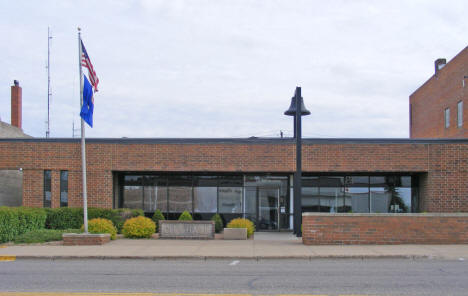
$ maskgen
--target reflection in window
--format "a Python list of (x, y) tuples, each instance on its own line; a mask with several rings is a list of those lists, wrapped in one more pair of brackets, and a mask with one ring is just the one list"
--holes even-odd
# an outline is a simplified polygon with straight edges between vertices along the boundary
[(167, 211), (167, 186), (144, 186), (144, 206), (143, 210), (146, 212), (154, 212), (157, 208), (163, 213)]
[(48, 208), (52, 207), (51, 206), (51, 171), (49, 170), (45, 170), (44, 173), (44, 187), (43, 185), (44, 190), (43, 203), (43, 207)]
[(346, 189), (345, 193), (346, 199), (345, 197), (345, 202), (347, 206), (350, 206), (350, 211), (356, 213), (368, 213), (369, 211), (369, 191), (368, 187), (350, 187)]
[(63, 207), (67, 207), (68, 205), (68, 171), (61, 171), (60, 174), (60, 206)]
[(123, 196), (124, 198), (123, 206), (124, 208), (137, 209), (142, 209), (143, 203), (143, 187), (141, 186), (124, 186)]
[(181, 187), (183, 186), (177, 187), (173, 186), (169, 188), (169, 212), (178, 213), (182, 213), (180, 212), (187, 211), (192, 212), (192, 187)]
[(219, 213), (243, 213), (242, 204), (242, 187), (219, 187), (218, 190), (219, 198), (219, 202), (218, 209)]
[(194, 187), (194, 212), (201, 213), (216, 213), (217, 209), (217, 187)]

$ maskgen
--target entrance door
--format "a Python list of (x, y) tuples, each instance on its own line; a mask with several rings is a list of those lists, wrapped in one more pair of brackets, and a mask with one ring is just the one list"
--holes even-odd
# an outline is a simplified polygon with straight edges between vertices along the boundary
[(258, 188), (258, 211), (257, 226), (257, 230), (261, 231), (270, 230), (279, 230), (279, 188)]

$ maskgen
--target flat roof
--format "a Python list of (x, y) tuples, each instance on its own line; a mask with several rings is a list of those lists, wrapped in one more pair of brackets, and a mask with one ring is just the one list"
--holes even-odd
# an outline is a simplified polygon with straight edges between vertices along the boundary
[[(251, 137), (249, 138), (86, 138), (86, 143), (101, 144), (295, 144), (295, 138), (263, 138)], [(463, 144), (468, 144), (468, 138), (458, 139), (420, 139), (398, 138), (302, 138), (303, 144), (454, 144), (458, 143)], [(46, 143), (78, 143), (82, 140), (79, 138), (1, 138), (0, 142), (23, 142)]]

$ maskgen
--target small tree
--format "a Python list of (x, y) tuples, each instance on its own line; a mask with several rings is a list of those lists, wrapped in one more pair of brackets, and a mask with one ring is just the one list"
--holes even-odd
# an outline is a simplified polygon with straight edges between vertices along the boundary
[(165, 218), (161, 211), (158, 209), (157, 209), (154, 214), (152, 218), (152, 219), (155, 223), (156, 225), (156, 232), (159, 232), (159, 221), (161, 220), (165, 220)]
[(220, 233), (222, 230), (224, 226), (223, 222), (219, 214), (216, 214), (210, 219), (215, 222), (215, 231), (216, 233)]
[(191, 215), (188, 211), (184, 211), (179, 217), (178, 220), (181, 221), (192, 221), (193, 219)]

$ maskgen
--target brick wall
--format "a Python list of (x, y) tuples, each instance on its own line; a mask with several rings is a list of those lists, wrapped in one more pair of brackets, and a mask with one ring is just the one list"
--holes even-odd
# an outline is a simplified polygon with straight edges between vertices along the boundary
[[(242, 173), (247, 172), (293, 173), (295, 168), (295, 144), (290, 140), (278, 140), (267, 144), (247, 143), (161, 144), (163, 143), (136, 144), (131, 141), (121, 141), (117, 143), (103, 143), (90, 141), (86, 144), (87, 154), (88, 206), (111, 208), (113, 199), (113, 180), (112, 176), (114, 171), (203, 172), (225, 172)], [(342, 143), (324, 144), (305, 141), (303, 149), (303, 171), (313, 173), (391, 173), (400, 172), (419, 174), (422, 211), (437, 212), (468, 212), (468, 141), (459, 143), (423, 144), (409, 143), (397, 144), (367, 143), (362, 140), (355, 143)], [(52, 206), (59, 206), (60, 190), (59, 186), (60, 170), (69, 170), (69, 207), (82, 206), (81, 155), (79, 142), (62, 141), (4, 140), (0, 142), (0, 169), (23, 169), (23, 205), (41, 207), (43, 198), (43, 170), (52, 170)]]
[(464, 244), (468, 243), (468, 214), (333, 214), (303, 213), (303, 231), (302, 235), (303, 243), (307, 245), (348, 244)]
[[(426, 82), (410, 96), (411, 113), (410, 138), (468, 138), (468, 78), (464, 78), (468, 73), (468, 47), (462, 51)], [(457, 103), (463, 100), (463, 124), (461, 128), (457, 126)], [(450, 107), (450, 127), (445, 129), (444, 114), (444, 110)]]

